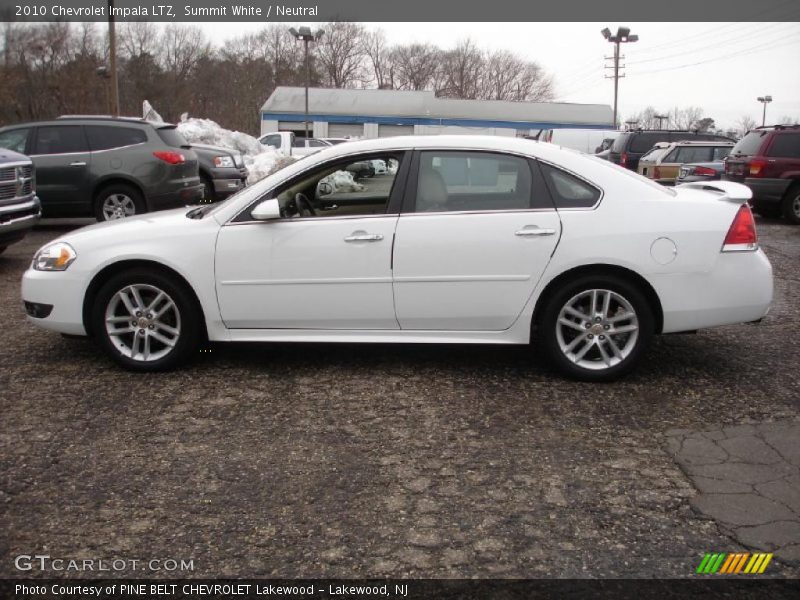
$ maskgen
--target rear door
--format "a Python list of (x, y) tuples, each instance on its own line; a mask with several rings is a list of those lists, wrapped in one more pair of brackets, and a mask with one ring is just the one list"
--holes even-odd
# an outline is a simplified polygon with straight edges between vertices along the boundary
[(415, 154), (404, 207), (397, 226), (393, 259), (394, 302), (398, 321), (403, 330), (427, 330), (498, 331), (509, 328), (518, 317), (553, 254), (561, 233), (561, 223), (535, 164), (527, 158), (495, 152), (425, 150)]
[(37, 193), (41, 200), (43, 211), (47, 214), (81, 214), (91, 210), (91, 187), (90, 176), (91, 154), (83, 126), (76, 124), (43, 125), (36, 127), (33, 142), (32, 158), (36, 169)]

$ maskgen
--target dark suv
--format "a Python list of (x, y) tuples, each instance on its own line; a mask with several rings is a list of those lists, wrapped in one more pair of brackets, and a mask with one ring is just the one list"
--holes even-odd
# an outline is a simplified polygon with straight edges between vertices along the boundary
[(782, 214), (790, 223), (800, 224), (800, 125), (779, 126), (762, 127), (752, 130), (735, 145), (725, 162), (725, 172), (724, 179), (744, 183), (752, 190), (753, 196), (751, 203), (756, 211), (765, 216), (778, 216)]
[(79, 216), (92, 215), (102, 221), (199, 202), (203, 194), (203, 186), (199, 178), (197, 157), (186, 141), (176, 130), (174, 125), (150, 122), (139, 119), (100, 117), (63, 117), (55, 120), (13, 125), (0, 129), (0, 147), (27, 154), (34, 161), (37, 177), (37, 189), (44, 217)]
[(212, 203), (222, 200), (246, 187), (246, 182), (248, 175), (248, 171), (244, 164), (243, 158), (241, 154), (224, 147), (194, 143), (190, 145), (198, 157), (200, 179), (204, 186), (203, 203)]
[(679, 130), (641, 130), (635, 131), (623, 132), (615, 139), (608, 156), (608, 161), (635, 171), (638, 169), (639, 158), (660, 142), (714, 140), (712, 141), (735, 141), (726, 137), (710, 134)]

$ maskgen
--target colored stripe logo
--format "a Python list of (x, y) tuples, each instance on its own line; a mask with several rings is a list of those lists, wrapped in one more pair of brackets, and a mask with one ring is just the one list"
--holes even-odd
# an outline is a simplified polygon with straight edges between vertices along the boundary
[(773, 553), (706, 553), (696, 571), (697, 574), (762, 574), (773, 557)]

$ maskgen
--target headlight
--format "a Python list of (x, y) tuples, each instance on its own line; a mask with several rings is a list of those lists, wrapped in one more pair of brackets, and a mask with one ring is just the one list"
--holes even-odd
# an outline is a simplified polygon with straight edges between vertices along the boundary
[(215, 156), (214, 159), (214, 163), (216, 167), (220, 167), (233, 168), (234, 166), (234, 159), (230, 156)]
[(63, 271), (67, 269), (77, 257), (75, 250), (68, 244), (63, 242), (58, 242), (43, 247), (35, 254), (32, 264), (33, 269), (43, 271)]

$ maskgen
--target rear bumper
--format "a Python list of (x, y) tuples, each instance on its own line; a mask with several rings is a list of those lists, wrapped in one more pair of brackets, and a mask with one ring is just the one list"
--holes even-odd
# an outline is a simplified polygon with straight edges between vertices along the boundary
[(27, 233), (39, 220), (41, 216), (41, 207), (39, 199), (36, 196), (20, 204), (4, 206), (0, 207), (0, 245), (5, 246), (20, 240), (24, 237)]
[(202, 200), (204, 187), (201, 182), (171, 191), (167, 193), (152, 195), (147, 198), (148, 211), (155, 211), (176, 208), (198, 203)]
[(752, 203), (755, 206), (759, 205), (766, 206), (780, 204), (786, 191), (791, 183), (790, 179), (770, 178), (745, 178), (744, 180), (723, 176), (723, 180), (733, 181), (747, 185), (751, 190), (753, 194)]
[(673, 333), (725, 325), (757, 321), (767, 314), (773, 299), (773, 281), (772, 268), (764, 252), (760, 249), (754, 252), (721, 252), (713, 271), (706, 273), (680, 273), (651, 275), (649, 279), (661, 301), (664, 318), (663, 333)]

